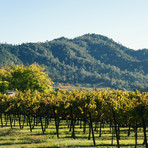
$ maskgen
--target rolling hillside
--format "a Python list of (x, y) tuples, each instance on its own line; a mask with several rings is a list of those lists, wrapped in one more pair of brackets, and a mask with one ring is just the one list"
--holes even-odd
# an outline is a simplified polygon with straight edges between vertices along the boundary
[(0, 44), (0, 65), (9, 64), (13, 62), (16, 64), (21, 64), (28, 65), (33, 63), (37, 63), (43, 66), (46, 70), (49, 75), (55, 83), (76, 84), (89, 84), (93, 87), (107, 87), (132, 90), (133, 89), (140, 88), (148, 84), (148, 49), (137, 50), (129, 49), (124, 46), (113, 41), (113, 40), (101, 35), (91, 34), (85, 34), (85, 35), (71, 39), (66, 38), (62, 37), (51, 41), (47, 41), (43, 43), (40, 42), (36, 43), (24, 43), (20, 45)]

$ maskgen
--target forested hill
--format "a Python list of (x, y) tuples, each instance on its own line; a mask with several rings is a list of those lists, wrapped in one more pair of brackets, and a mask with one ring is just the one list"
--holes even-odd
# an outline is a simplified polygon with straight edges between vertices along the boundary
[(58, 83), (81, 84), (90, 84), (95, 87), (107, 87), (132, 90), (131, 89), (139, 88), (148, 84), (148, 49), (136, 50), (129, 49), (124, 46), (113, 41), (113, 40), (101, 35), (91, 34), (88, 34), (72, 39), (62, 37), (51, 41), (47, 41), (43, 43), (40, 42), (36, 43), (24, 43), (20, 45), (0, 44), (0, 62), (1, 66), (5, 64), (10, 64), (12, 61), (16, 64), (20, 64), (29, 65), (36, 62), (46, 68), (47, 72), (54, 82)]

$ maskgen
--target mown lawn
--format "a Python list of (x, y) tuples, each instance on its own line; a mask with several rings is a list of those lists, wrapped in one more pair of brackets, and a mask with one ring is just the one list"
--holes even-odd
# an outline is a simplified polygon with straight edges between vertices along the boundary
[[(85, 135), (83, 132), (83, 128), (80, 128), (80, 125), (76, 125), (75, 133), (76, 137), (75, 139), (71, 139), (71, 132), (68, 127), (65, 121), (62, 120), (60, 123), (59, 130), (59, 134), (60, 138), (57, 138), (54, 120), (51, 120), (47, 129), (46, 130), (45, 134), (43, 136), (40, 124), (34, 128), (32, 132), (31, 133), (29, 127), (25, 122), (25, 125), (23, 129), (19, 129), (18, 121), (17, 123), (16, 121), (16, 126), (12, 128), (10, 127), (10, 123), (6, 124), (8, 125), (0, 128), (0, 147), (9, 147), (13, 148), (20, 147), (24, 148), (29, 147), (42, 147), (57, 148), (62, 147), (60, 148), (75, 147), (86, 147), (84, 148), (90, 147), (94, 147), (93, 145), (92, 136), (90, 140), (88, 140), (89, 131), (88, 124), (87, 126)], [(105, 124), (104, 128), (102, 128), (102, 134), (100, 138), (99, 135), (99, 129), (98, 127), (98, 131), (95, 131), (96, 147), (111, 148), (117, 147), (116, 144), (116, 138), (114, 133), (113, 144), (112, 141), (112, 135), (110, 131), (109, 125)], [(129, 137), (127, 135), (127, 128), (121, 128), (121, 130), (120, 137), (121, 135), (120, 143), (121, 147), (131, 148), (134, 147), (135, 141), (135, 139), (133, 129), (131, 129), (131, 133)], [(137, 147), (142, 148), (146, 146), (142, 145), (143, 141), (143, 134), (142, 129), (138, 128), (138, 143)]]

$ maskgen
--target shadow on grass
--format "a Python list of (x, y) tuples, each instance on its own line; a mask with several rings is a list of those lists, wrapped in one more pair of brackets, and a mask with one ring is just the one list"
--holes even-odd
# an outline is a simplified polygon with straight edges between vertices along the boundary
[[(0, 146), (13, 145), (15, 145), (20, 144), (18, 145), (25, 144), (32, 144), (32, 142), (25, 142), (15, 143), (8, 142), (4, 143), (0, 143)], [(37, 141), (37, 143), (38, 143), (38, 142)]]
[[(114, 145), (108, 144), (99, 144), (95, 146), (93, 145), (76, 145), (62, 146), (46, 146), (48, 148), (70, 148), (74, 147), (72, 148), (77, 147), (81, 147), (79, 148), (84, 147), (114, 147), (112, 146), (116, 147), (118, 145), (112, 144)], [(35, 143), (33, 144), (38, 143), (40, 142), (32, 142), (34, 143), (30, 142), (25, 142), (15, 143), (11, 143), (7, 142), (9, 143), (0, 143), (0, 146), (6, 146), (15, 145), (19, 144), (17, 145), (26, 144), (32, 144)], [(132, 144), (126, 145), (122, 144), (119, 146), (124, 147), (122, 146), (127, 147), (132, 146), (133, 147), (136, 145)], [(141, 146), (141, 147), (145, 145), (137, 144), (137, 146)], [(42, 146), (38, 148), (43, 148), (44, 146)]]
[(33, 144), (42, 143), (43, 141), (38, 142), (40, 141), (33, 142), (31, 141), (29, 142), (22, 142), (12, 143), (10, 142), (0, 143), (0, 146), (15, 145), (28, 144)]
[(10, 129), (12, 128), (8, 129), (7, 131), (1, 131), (0, 136), (9, 136), (10, 134), (10, 136), (14, 135), (19, 134), (16, 129)]
[(51, 135), (56, 136), (56, 132), (54, 133), (46, 133), (46, 131), (43, 135), (43, 133), (31, 133), (30, 136), (41, 135), (39, 136), (46, 135), (50, 136)]
[[(47, 145), (47, 148), (71, 148), (78, 147), (76, 148), (87, 147), (87, 148), (94, 147), (108, 147), (106, 148), (113, 147), (117, 147), (117, 145), (113, 144), (114, 145), (108, 144), (100, 144), (95, 146), (93, 145), (76, 145), (62, 146), (50, 146), (48, 147)], [(119, 146), (124, 147), (130, 147), (128, 146), (133, 147), (136, 145), (132, 144), (126, 145), (122, 144)], [(137, 146), (139, 146), (143, 147), (144, 145), (137, 144)], [(40, 147), (38, 148), (42, 148), (44, 147)]]

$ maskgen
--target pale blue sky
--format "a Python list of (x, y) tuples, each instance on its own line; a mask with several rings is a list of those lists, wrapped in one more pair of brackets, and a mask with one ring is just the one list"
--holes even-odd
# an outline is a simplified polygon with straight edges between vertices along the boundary
[(28, 42), (36, 42), (40, 41), (43, 42), (47, 40), (51, 40), (63, 36), (70, 38), (72, 38), (88, 33), (94, 33), (103, 35), (107, 36), (115, 41), (119, 42), (129, 48), (136, 49), (148, 48), (148, 0), (0, 0), (0, 42), (3, 43), (5, 42), (14, 44), (18, 44)]

